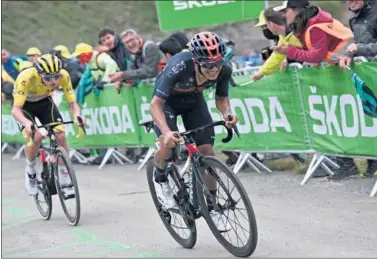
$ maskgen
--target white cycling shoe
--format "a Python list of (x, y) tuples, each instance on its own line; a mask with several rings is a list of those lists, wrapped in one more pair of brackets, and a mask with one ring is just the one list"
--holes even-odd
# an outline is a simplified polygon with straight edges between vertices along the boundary
[[(158, 188), (156, 188), (156, 193), (159, 200), (163, 207), (167, 208), (168, 209), (174, 208), (176, 205), (173, 195), (174, 195), (172, 190), (169, 184), (169, 182), (163, 182), (161, 183), (157, 183), (154, 185)], [(157, 187), (160, 186), (160, 188)]]
[(31, 197), (32, 196), (36, 196), (38, 191), (37, 180), (36, 171), (35, 166), (27, 165), (25, 168), (25, 188)]
[(220, 232), (226, 232), (232, 229), (232, 228), (227, 218), (224, 214), (220, 214), (220, 213), (213, 210), (210, 212), (210, 216), (213, 222), (217, 228)]
[[(67, 169), (65, 166), (59, 166), (59, 181), (61, 186), (64, 186), (71, 185), (71, 181), (68, 170)], [(66, 187), (62, 188), (63, 193), (65, 197), (69, 197), (74, 195), (75, 194), (74, 191), (73, 186), (71, 187)]]

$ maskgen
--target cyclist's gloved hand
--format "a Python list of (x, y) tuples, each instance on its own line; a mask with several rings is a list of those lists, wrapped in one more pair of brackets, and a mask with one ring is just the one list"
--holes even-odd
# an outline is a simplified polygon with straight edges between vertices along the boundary
[(177, 132), (169, 131), (164, 134), (162, 134), (159, 138), (160, 143), (161, 143), (165, 146), (169, 148), (174, 148), (176, 144), (177, 142), (178, 144), (181, 140), (180, 139), (175, 137), (173, 134)]
[(226, 123), (226, 127), (231, 128), (232, 128), (232, 126), (236, 125), (238, 121), (238, 117), (237, 116), (230, 113), (227, 113), (223, 115), (224, 119), (224, 120)]

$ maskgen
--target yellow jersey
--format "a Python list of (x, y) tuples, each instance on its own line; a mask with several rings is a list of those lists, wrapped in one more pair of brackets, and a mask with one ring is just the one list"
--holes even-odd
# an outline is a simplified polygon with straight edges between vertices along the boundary
[(14, 104), (22, 106), (24, 105), (25, 101), (30, 102), (36, 102), (41, 100), (50, 96), (52, 92), (60, 87), (62, 87), (67, 102), (74, 102), (75, 100), (74, 89), (73, 91), (72, 85), (69, 74), (66, 70), (62, 69), (60, 72), (61, 77), (58, 81), (58, 87), (50, 87), (46, 85), (42, 82), (41, 76), (37, 72), (36, 68), (32, 67), (24, 70), (18, 75), (15, 84), (13, 93), (14, 99)]

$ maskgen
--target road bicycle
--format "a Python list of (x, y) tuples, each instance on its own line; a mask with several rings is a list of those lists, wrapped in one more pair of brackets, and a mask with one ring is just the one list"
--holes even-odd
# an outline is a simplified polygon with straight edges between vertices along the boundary
[[(229, 142), (233, 136), (233, 130), (226, 127), (225, 121), (218, 121), (199, 128), (181, 133), (175, 137), (182, 138), (182, 143), (177, 145), (172, 151), (172, 156), (167, 160), (168, 164), (166, 171), (169, 180), (169, 184), (173, 191), (176, 204), (175, 208), (169, 209), (165, 208), (160, 202), (156, 193), (159, 185), (154, 180), (155, 169), (153, 156), (148, 162), (147, 167), (147, 178), (150, 191), (154, 204), (166, 228), (173, 238), (184, 248), (193, 248), (197, 240), (197, 232), (195, 220), (203, 216), (212, 232), (218, 241), (227, 251), (236, 256), (241, 257), (247, 257), (253, 254), (256, 248), (258, 236), (256, 218), (250, 201), (248, 195), (239, 179), (222, 161), (215, 157), (211, 156), (201, 156), (192, 137), (209, 128), (219, 126), (224, 126), (227, 131), (227, 137), (221, 140), (224, 143)], [(229, 231), (220, 232), (217, 227), (218, 222), (214, 222), (209, 211), (209, 203), (213, 210), (225, 216), (227, 222), (221, 222), (228, 225)], [(213, 177), (217, 183), (217, 196), (211, 194), (204, 180), (208, 176)], [(181, 170), (177, 169), (176, 162), (180, 156), (181, 159), (186, 154), (187, 158), (186, 162)], [(153, 121), (142, 121), (138, 124), (145, 127), (148, 133), (153, 127)], [(240, 212), (242, 219), (249, 225), (246, 227), (241, 226), (239, 218), (234, 213)], [(237, 246), (226, 239), (226, 238), (236, 237)], [(184, 229), (184, 224), (187, 231), (186, 235), (180, 235), (179, 231)], [(178, 217), (182, 218), (180, 226), (174, 222)], [(233, 191), (237, 191), (239, 194), (238, 198), (232, 195)], [(224, 186), (230, 182), (234, 185), (231, 188)], [(220, 178), (221, 172), (225, 175), (226, 179)], [(240, 204), (244, 204), (244, 208), (236, 208)], [(232, 229), (236, 234), (229, 233)], [(241, 232), (241, 238), (237, 231)], [(238, 136), (238, 131), (235, 130)]]
[[(41, 145), (38, 156), (42, 164), (42, 170), (37, 180), (38, 188), (37, 194), (34, 198), (37, 208), (44, 220), (49, 220), (52, 214), (52, 195), (58, 195), (64, 213), (70, 225), (75, 226), (79, 223), (81, 210), (79, 188), (76, 176), (68, 154), (65, 149), (57, 144), (53, 127), (62, 124), (73, 124), (73, 121), (68, 121), (64, 122), (55, 122), (40, 126), (32, 125), (32, 135), (28, 144), (29, 146), (33, 145), (35, 133), (37, 128), (46, 128), (50, 144), (49, 151)], [(66, 168), (66, 178), (70, 180), (62, 184), (59, 170), (62, 166)], [(72, 200), (76, 202), (74, 207), (75, 213), (71, 214), (68, 210), (66, 202)], [(85, 134), (85, 130), (83, 126), (80, 126), (77, 137), (80, 138)], [(83, 125), (82, 117), (77, 117), (79, 124)], [(74, 190), (67, 195), (66, 190)], [(45, 200), (39, 200), (40, 196)], [(43, 204), (47, 204), (45, 210)]]

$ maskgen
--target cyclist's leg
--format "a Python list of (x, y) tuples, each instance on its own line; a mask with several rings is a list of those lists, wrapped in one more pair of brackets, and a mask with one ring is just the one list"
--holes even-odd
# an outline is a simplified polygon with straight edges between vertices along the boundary
[[(171, 147), (165, 146), (163, 142), (161, 141), (159, 142), (160, 146), (158, 151), (156, 152), (155, 157), (155, 164), (159, 172), (164, 172), (167, 166), (167, 164), (165, 160), (166, 159), (171, 156)], [(167, 104), (165, 104), (163, 110), (164, 108), (165, 117), (168, 127), (173, 131), (178, 131), (177, 123), (177, 119), (175, 111)], [(161, 136), (161, 132), (158, 127), (154, 124), (154, 130), (158, 138)]]
[[(197, 105), (190, 110), (182, 114), (182, 119), (186, 130), (190, 130), (212, 123), (213, 121), (211, 116), (206, 102), (203, 97), (197, 99)], [(215, 140), (215, 135), (214, 128), (209, 128), (204, 131), (198, 134), (193, 137), (196, 144), (200, 153), (205, 156), (213, 156), (215, 155), (213, 147)], [(216, 181), (213, 177), (205, 175), (205, 179), (206, 183), (211, 190), (216, 190), (217, 186)]]
[[(37, 195), (37, 183), (36, 172), (37, 174), (36, 165), (36, 159), (38, 152), (40, 146), (42, 141), (42, 137), (40, 133), (36, 131), (34, 138), (33, 145), (31, 146), (26, 145), (25, 150), (26, 161), (25, 174), (25, 187), (30, 195)], [(35, 110), (39, 108), (39, 103), (32, 103), (26, 102), (24, 105), (22, 110), (25, 117), (31, 121), (36, 125), (35, 119), (36, 115), (35, 114)], [(23, 133), (24, 127), (19, 124), (20, 129)], [(30, 140), (28, 138), (27, 142)], [(26, 136), (29, 138), (30, 136)]]
[[(44, 104), (43, 110), (44, 112), (40, 114), (40, 120), (43, 125), (48, 124), (56, 122), (62, 122), (63, 119), (54, 102), (51, 97), (47, 98)], [(62, 123), (52, 127), (58, 146), (62, 146), (68, 153), (68, 147), (65, 135), (65, 129)], [(68, 171), (63, 160), (61, 158), (58, 162), (59, 180), (62, 185), (68, 185), (71, 183)], [(63, 190), (65, 195), (69, 195), (74, 192), (73, 188), (65, 188)]]
[[(155, 182), (160, 184), (161, 188), (161, 191), (156, 193), (161, 203), (167, 208), (172, 208), (175, 206), (175, 202), (172, 191), (170, 187), (168, 182), (168, 178), (166, 174), (166, 170), (167, 164), (165, 160), (166, 159), (171, 156), (171, 147), (164, 145), (161, 140), (159, 149), (155, 155), (155, 168), (156, 166)], [(178, 131), (176, 114), (170, 106), (165, 103), (164, 107), (164, 111), (166, 120), (169, 127), (172, 131)], [(158, 137), (161, 137), (161, 132), (155, 124), (154, 130)]]
[[(60, 122), (64, 121), (59, 111), (52, 98), (48, 97), (44, 103), (43, 109), (44, 110), (40, 111), (44, 113), (37, 114), (40, 116), (40, 120), (42, 124), (48, 124), (56, 122)], [(65, 129), (63, 124), (58, 124), (60, 125), (52, 126), (56, 140), (57, 144), (63, 147), (68, 153), (68, 147), (65, 135)]]
[[(217, 197), (217, 181), (209, 174), (204, 172), (207, 170), (211, 170), (211, 168), (201, 168), (203, 178), (212, 196), (213, 197), (206, 197), (207, 201), (208, 209), (210, 213), (212, 220), (217, 226), (220, 231), (226, 231), (230, 230), (230, 225), (227, 220), (225, 216), (214, 210), (214, 206), (213, 201), (216, 201)], [(189, 111), (182, 115), (183, 122), (186, 130), (189, 130), (197, 128), (213, 122), (212, 118), (209, 112), (207, 104), (203, 97), (198, 100), (198, 105), (193, 109)], [(213, 156), (215, 155), (213, 147), (215, 140), (215, 133), (214, 128), (210, 128), (194, 136), (194, 140), (197, 146), (200, 153), (205, 156)]]

